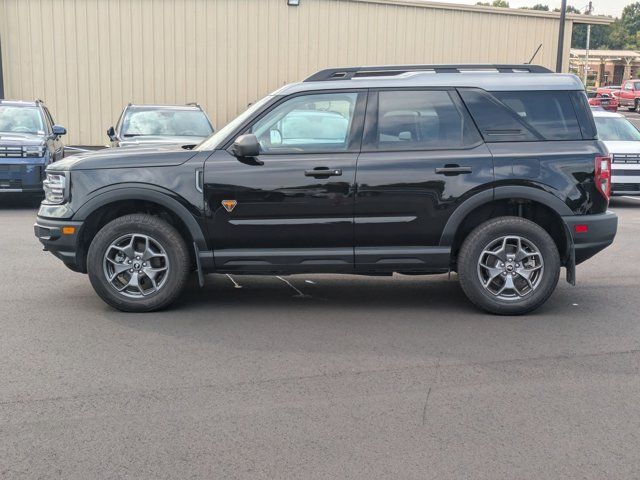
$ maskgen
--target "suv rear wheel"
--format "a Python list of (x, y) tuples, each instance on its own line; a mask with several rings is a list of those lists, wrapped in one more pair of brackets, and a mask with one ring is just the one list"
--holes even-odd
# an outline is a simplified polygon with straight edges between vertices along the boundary
[(531, 221), (517, 217), (500, 217), (483, 223), (470, 233), (463, 244), (458, 257), (458, 272), (461, 285), (468, 298), (478, 307), (492, 313), (507, 315), (518, 315), (527, 313), (541, 306), (553, 292), (558, 282), (560, 269), (560, 258), (555, 242), (545, 230)]
[(91, 283), (97, 293), (105, 302), (119, 310), (130, 312), (146, 312), (161, 309), (172, 303), (182, 292), (188, 276), (190, 263), (188, 251), (183, 239), (173, 227), (158, 217), (144, 214), (133, 214), (117, 218), (103, 227), (95, 236), (88, 251), (87, 269)]

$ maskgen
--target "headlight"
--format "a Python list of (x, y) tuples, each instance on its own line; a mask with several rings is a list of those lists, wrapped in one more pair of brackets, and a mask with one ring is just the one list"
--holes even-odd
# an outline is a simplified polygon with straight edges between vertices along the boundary
[(42, 146), (27, 146), (23, 147), (23, 156), (26, 157), (40, 157), (44, 156), (45, 151), (45, 147), (41, 145)]
[(43, 182), (43, 186), (45, 194), (45, 202), (52, 204), (61, 204), (65, 202), (67, 190), (67, 177), (63, 174), (51, 173), (47, 173), (46, 178)]

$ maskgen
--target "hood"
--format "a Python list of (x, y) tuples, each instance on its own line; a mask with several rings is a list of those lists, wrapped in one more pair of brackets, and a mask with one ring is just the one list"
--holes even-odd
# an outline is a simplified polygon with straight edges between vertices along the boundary
[(0, 146), (37, 146), (41, 145), (46, 142), (46, 137), (44, 135), (24, 133), (0, 132)]
[(207, 137), (183, 136), (162, 136), (144, 135), (146, 136), (131, 137), (127, 137), (120, 140), (120, 146), (123, 147), (143, 146), (152, 145), (195, 145), (200, 143)]
[(60, 171), (83, 170), (152, 167), (159, 167), (180, 165), (198, 153), (198, 152), (174, 146), (169, 147), (129, 148), (121, 148), (106, 149), (72, 155), (51, 165), (49, 170)]
[(611, 154), (622, 154), (629, 153), (640, 154), (640, 141), (603, 141), (607, 148)]

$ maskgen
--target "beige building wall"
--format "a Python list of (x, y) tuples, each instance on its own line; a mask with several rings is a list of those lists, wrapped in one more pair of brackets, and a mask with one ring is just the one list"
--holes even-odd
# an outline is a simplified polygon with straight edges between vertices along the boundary
[[(50, 108), (56, 121), (68, 128), (67, 144), (94, 145), (106, 144), (106, 129), (115, 123), (127, 102), (179, 104), (197, 101), (207, 110), (216, 128), (223, 125), (254, 101), (282, 85), (302, 79), (320, 69), (332, 66), (377, 64), (481, 62), (527, 62), (539, 44), (543, 45), (534, 62), (554, 69), (557, 41), (558, 15), (554, 13), (397, 0), (301, 0), (299, 7), (290, 7), (285, 0), (0, 0), (0, 37), (2, 48), (5, 97), (16, 99), (42, 98)], [(567, 20), (565, 70), (568, 66), (572, 19)]]

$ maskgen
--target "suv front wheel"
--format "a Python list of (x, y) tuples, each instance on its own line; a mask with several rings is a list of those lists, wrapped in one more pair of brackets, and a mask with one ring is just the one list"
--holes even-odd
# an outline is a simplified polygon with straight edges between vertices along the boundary
[(182, 292), (188, 276), (190, 264), (189, 254), (183, 239), (176, 229), (160, 218), (145, 214), (132, 214), (115, 219), (103, 227), (95, 236), (88, 251), (87, 268), (91, 283), (97, 293), (105, 302), (119, 310), (130, 312), (147, 312), (161, 309), (172, 303)]
[(511, 315), (525, 314), (541, 306), (553, 292), (559, 279), (560, 261), (558, 250), (554, 241), (544, 229), (529, 220), (517, 217), (500, 217), (483, 223), (471, 232), (462, 245), (458, 258), (458, 272), (461, 285), (468, 298), (478, 307), (494, 314)]

